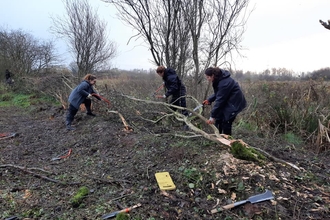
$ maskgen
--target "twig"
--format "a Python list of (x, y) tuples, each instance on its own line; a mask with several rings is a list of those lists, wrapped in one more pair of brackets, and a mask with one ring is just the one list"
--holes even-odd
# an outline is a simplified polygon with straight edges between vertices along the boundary
[(132, 194), (127, 194), (122, 196), (111, 199), (111, 201), (120, 200), (118, 199), (124, 198), (135, 194), (137, 193), (130, 193)]
[(2, 164), (4, 165), (0, 165), (0, 168), (4, 168), (9, 167), (15, 168), (32, 175), (38, 178), (39, 178), (52, 182), (64, 185), (76, 185), (81, 183), (68, 183), (60, 181), (50, 178), (49, 177), (38, 174), (30, 170), (34, 169), (37, 170), (42, 170), (44, 172), (48, 172), (44, 170), (39, 168), (28, 168), (11, 164)]
[[(242, 141), (243, 140), (239, 140), (233, 139), (234, 140), (229, 140), (229, 136), (227, 135), (220, 134), (219, 131), (213, 124), (209, 125), (212, 129), (214, 133), (215, 134), (209, 134), (193, 125), (189, 119), (189, 117), (185, 117), (185, 116), (177, 112), (172, 110), (172, 115), (177, 119), (175, 120), (181, 121), (188, 125), (190, 129), (200, 134), (205, 138), (212, 141), (223, 145), (230, 148), (232, 143), (239, 141), (243, 145), (246, 147), (250, 147), (249, 145)], [(127, 96), (123, 95), (126, 97), (133, 100), (137, 101), (141, 101), (147, 103), (165, 105), (163, 106), (172, 107), (179, 109), (186, 110), (190, 112), (195, 116), (196, 116), (204, 122), (206, 123), (207, 119), (200, 114), (189, 109), (178, 106), (177, 106), (162, 102), (158, 102), (149, 100), (143, 100), (135, 98), (130, 96)], [(293, 164), (277, 158), (262, 150), (258, 148), (252, 147), (250, 148), (252, 148), (262, 153), (267, 157), (277, 162), (282, 163), (288, 165), (293, 168), (300, 171), (300, 170), (297, 166)]]
[(265, 156), (274, 161), (288, 165), (293, 168), (299, 171), (300, 171), (300, 168), (295, 165), (291, 163), (275, 157), (271, 155), (265, 151), (259, 148), (249, 146), (249, 147), (258, 151), (264, 154)]
[(122, 114), (117, 111), (112, 111), (108, 110), (109, 113), (113, 113), (118, 114), (122, 121), (124, 125), (126, 130), (133, 130), (128, 124), (125, 119), (122, 115)]
[(127, 183), (131, 183), (130, 181), (124, 180), (108, 180), (100, 178), (90, 176), (86, 174), (83, 176), (85, 176), (92, 179), (100, 181), (104, 183), (115, 184), (117, 184), (124, 188), (120, 183), (121, 182)]
[(151, 122), (155, 124), (156, 124), (160, 121), (167, 117), (173, 116), (173, 114), (166, 114), (162, 116), (156, 120), (152, 120), (141, 117), (141, 119), (145, 120), (146, 121)]

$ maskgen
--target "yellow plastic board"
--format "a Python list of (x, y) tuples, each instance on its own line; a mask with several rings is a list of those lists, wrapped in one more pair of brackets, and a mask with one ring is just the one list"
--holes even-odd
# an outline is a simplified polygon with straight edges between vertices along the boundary
[(160, 189), (163, 190), (175, 190), (176, 188), (175, 184), (174, 184), (170, 175), (168, 172), (158, 172), (160, 173), (155, 173), (155, 177), (159, 186)]

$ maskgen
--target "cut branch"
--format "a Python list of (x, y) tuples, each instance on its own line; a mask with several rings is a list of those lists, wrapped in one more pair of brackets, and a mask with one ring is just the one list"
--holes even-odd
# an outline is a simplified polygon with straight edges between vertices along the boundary
[(126, 131), (127, 130), (128, 131), (133, 130), (126, 121), (122, 114), (117, 111), (112, 111), (108, 110), (109, 113), (113, 113), (118, 114), (124, 125)]
[(4, 165), (0, 165), (0, 168), (5, 168), (10, 167), (21, 170), (22, 171), (32, 175), (38, 178), (39, 178), (52, 182), (57, 183), (63, 185), (74, 185), (81, 184), (76, 182), (74, 183), (69, 183), (56, 180), (43, 175), (41, 175), (30, 170), (39, 170), (43, 172), (49, 173), (49, 172), (39, 168), (29, 168), (21, 166), (19, 166), (11, 164), (2, 164)]
[[(190, 117), (187, 117), (181, 114), (180, 113), (169, 108), (172, 112), (170, 115), (175, 117), (176, 120), (183, 122), (194, 132), (198, 133), (199, 134), (205, 138), (216, 143), (218, 143), (225, 147), (230, 149), (231, 148), (233, 143), (238, 142), (242, 145), (248, 148), (251, 148), (258, 151), (262, 154), (263, 154), (268, 158), (274, 161), (285, 164), (295, 169), (300, 171), (300, 170), (297, 166), (293, 164), (280, 159), (276, 158), (268, 153), (258, 148), (252, 147), (250, 146), (246, 143), (241, 140), (233, 139), (229, 139), (232, 138), (228, 135), (220, 134), (218, 130), (213, 124), (209, 125), (212, 129), (214, 133), (210, 134), (198, 128), (192, 123), (191, 122)], [(177, 109), (186, 110), (203, 121), (205, 123), (207, 123), (207, 119), (200, 114), (190, 109), (174, 105), (169, 104), (164, 102), (160, 102), (148, 100), (144, 100), (136, 98), (131, 96), (123, 95), (125, 97), (135, 101), (144, 102), (150, 104), (162, 105), (168, 107), (173, 107)], [(192, 97), (194, 101), (195, 100), (198, 104), (198, 101)], [(162, 116), (163, 119), (166, 116)]]

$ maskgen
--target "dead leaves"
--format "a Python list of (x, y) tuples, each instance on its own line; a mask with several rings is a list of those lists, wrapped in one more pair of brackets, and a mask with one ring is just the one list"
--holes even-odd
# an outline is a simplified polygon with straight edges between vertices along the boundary
[[(212, 184), (212, 189), (216, 190), (218, 196), (213, 198), (215, 203), (212, 208), (225, 206), (224, 202), (233, 203), (238, 200), (242, 200), (240, 192), (244, 192), (247, 194), (251, 194), (258, 186), (260, 189), (267, 188), (273, 191), (275, 197), (268, 206), (267, 210), (269, 210), (269, 205), (275, 209), (282, 210), (284, 215), (290, 215), (290, 211), (285, 208), (289, 203), (296, 203), (295, 207), (303, 206), (316, 215), (323, 215), (329, 213), (329, 207), (326, 205), (330, 203), (329, 189), (324, 186), (320, 186), (316, 184), (307, 187), (306, 184), (310, 180), (306, 177), (310, 177), (307, 170), (302, 169), (302, 172), (295, 171), (282, 164), (270, 162), (262, 166), (260, 166), (252, 162), (241, 160), (233, 157), (233, 155), (227, 152), (221, 152), (221, 154), (217, 155), (218, 158), (215, 165), (218, 168), (216, 174), (218, 181)], [(263, 211), (262, 206), (267, 207), (266, 203), (261, 204), (247, 204), (242, 207), (246, 215), (247, 215), (251, 218), (255, 215), (260, 215)], [(299, 180), (296, 176), (301, 176), (305, 178)], [(297, 212), (297, 210), (293, 210), (293, 212)], [(302, 180), (305, 184), (302, 184)]]
[(249, 218), (251, 218), (255, 215), (260, 215), (262, 212), (262, 210), (258, 205), (254, 205), (249, 203), (243, 206), (243, 211), (244, 209), (245, 214), (249, 216)]

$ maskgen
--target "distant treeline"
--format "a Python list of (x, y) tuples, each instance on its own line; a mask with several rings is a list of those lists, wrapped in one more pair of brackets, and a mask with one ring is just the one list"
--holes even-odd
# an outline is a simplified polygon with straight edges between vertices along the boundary
[(260, 73), (250, 72), (251, 71), (244, 72), (239, 70), (237, 71), (233, 71), (233, 77), (237, 79), (244, 80), (257, 80), (278, 81), (283, 81), (298, 80), (296, 79), (303, 80), (323, 80), (327, 81), (330, 80), (330, 68), (328, 67), (329, 68), (324, 68), (310, 72), (303, 72), (297, 73), (290, 70), (288, 70), (284, 68), (277, 68), (279, 69), (274, 68), (265, 70), (264, 71)]
[[(245, 72), (241, 70), (231, 70), (232, 77), (239, 80), (254, 80), (279, 81), (302, 80), (319, 80), (330, 81), (330, 67), (326, 67), (328, 68), (324, 68), (310, 72), (301, 72), (297, 73), (292, 71), (285, 68), (277, 68), (267, 69), (262, 72), (256, 73), (258, 72), (253, 72), (249, 71)], [(124, 74), (131, 78), (140, 78), (141, 74), (150, 76), (155, 74), (155, 70), (151, 69), (147, 70), (141, 69), (126, 70), (116, 69), (112, 69), (107, 71), (101, 71), (96, 74), (100, 77), (112, 77), (116, 78)], [(185, 77), (189, 78), (189, 75), (185, 76)]]

